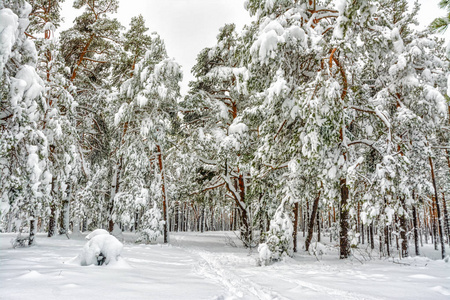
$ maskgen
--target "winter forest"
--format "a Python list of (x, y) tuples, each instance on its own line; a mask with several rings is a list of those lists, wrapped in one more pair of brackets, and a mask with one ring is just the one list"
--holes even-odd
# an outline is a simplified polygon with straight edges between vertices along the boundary
[[(448, 17), (437, 18), (424, 30), (417, 30), (418, 1), (411, 6), (407, 0), (246, 0), (245, 8), (254, 20), (239, 31), (234, 24), (224, 24), (217, 34), (216, 43), (198, 53), (187, 94), (181, 95), (180, 84), (185, 70), (167, 53), (163, 37), (147, 27), (138, 9), (130, 24), (120, 24), (116, 17), (119, 0), (74, 0), (78, 14), (71, 28), (61, 31), (61, 0), (0, 0), (0, 234), (2, 259), (11, 260), (16, 255), (41, 256), (54, 243), (58, 249), (72, 245), (84, 265), (108, 263), (126, 255), (121, 249), (157, 249), (160, 260), (174, 259), (168, 254), (190, 237), (191, 255), (201, 253), (209, 268), (228, 267), (251, 261), (254, 274), (277, 272), (295, 263), (301, 274), (302, 260), (308, 260), (308, 268), (327, 260), (335, 269), (350, 264), (387, 263), (390, 269), (430, 262), (430, 275), (411, 275), (419, 282), (442, 273), (442, 284), (435, 284), (429, 297), (450, 296), (449, 271), (450, 217), (450, 49), (439, 35), (450, 23)], [(264, 291), (264, 283), (247, 282), (256, 292), (236, 290), (236, 274), (201, 269), (195, 273), (229, 289), (222, 295), (204, 293), (187, 299), (294, 299), (273, 287)], [(311, 294), (305, 299), (383, 299), (367, 295), (345, 294), (339, 289), (326, 295)], [(239, 257), (225, 258), (205, 250), (215, 241)], [(0, 261), (0, 278), (4, 279), (12, 265)], [(440, 0), (441, 7), (450, 11), (450, 0)], [(165, 294), (154, 299), (186, 299)], [(126, 263), (126, 270), (139, 259), (135, 256)], [(83, 235), (93, 231), (87, 245)], [(204, 242), (205, 252), (194, 252)], [(15, 269), (18, 276), (28, 269)]]

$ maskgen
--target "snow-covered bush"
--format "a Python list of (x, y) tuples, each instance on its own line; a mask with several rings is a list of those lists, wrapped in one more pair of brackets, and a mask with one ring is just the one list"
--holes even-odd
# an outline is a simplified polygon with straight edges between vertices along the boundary
[(93, 265), (107, 265), (111, 263), (117, 262), (120, 256), (121, 252), (123, 248), (123, 244), (119, 241), (113, 236), (104, 234), (100, 234), (92, 237), (86, 244), (83, 248), (82, 253), (77, 256), (73, 261), (83, 266)]
[(109, 232), (107, 230), (101, 229), (95, 229), (95, 230), (91, 232), (91, 233), (86, 236), (87, 241), (88, 240), (90, 240), (94, 237), (98, 235), (109, 235)]
[(280, 207), (275, 214), (274, 218), (270, 221), (270, 228), (266, 235), (267, 235), (266, 242), (259, 245), (258, 249), (260, 262), (263, 266), (271, 261), (276, 261), (281, 259), (284, 255), (292, 256), (293, 252), (293, 225), (291, 220), (288, 214)]
[(144, 219), (142, 223), (142, 228), (140, 232), (140, 236), (138, 239), (139, 242), (149, 243), (156, 240), (160, 236), (161, 236), (163, 232), (164, 220), (162, 220), (162, 215), (161, 210), (157, 207), (157, 203), (155, 201), (153, 208), (145, 212), (143, 217)]

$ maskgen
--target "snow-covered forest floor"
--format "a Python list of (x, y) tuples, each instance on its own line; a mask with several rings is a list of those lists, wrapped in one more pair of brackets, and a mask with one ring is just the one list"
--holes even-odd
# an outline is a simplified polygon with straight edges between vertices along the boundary
[[(338, 260), (337, 248), (329, 245), (323, 247), (326, 253), (315, 256), (300, 250), (294, 257), (268, 266), (260, 267), (257, 263), (258, 253), (241, 247), (233, 232), (183, 233), (171, 233), (170, 245), (153, 244), (149, 245), (132, 243), (136, 236), (126, 232), (122, 259), (114, 265), (102, 266), (80, 266), (69, 263), (71, 259), (79, 254), (86, 242), (85, 234), (72, 235), (70, 241), (64, 236), (48, 238), (43, 234), (37, 234), (37, 246), (12, 249), (10, 241), (16, 234), (0, 234), (0, 299), (7, 299), (213, 299), (402, 299), (445, 299), (450, 297), (450, 264), (438, 259), (440, 251), (434, 251), (431, 243), (420, 249), (425, 256), (402, 259), (370, 257), (365, 250), (358, 251), (351, 259)], [(304, 244), (300, 234), (299, 246)]]

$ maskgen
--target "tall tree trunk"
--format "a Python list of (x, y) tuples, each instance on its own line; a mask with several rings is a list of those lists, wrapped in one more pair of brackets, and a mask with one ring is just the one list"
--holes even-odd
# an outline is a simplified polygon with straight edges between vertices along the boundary
[(214, 216), (215, 216), (214, 212), (214, 208), (213, 204), (210, 208), (211, 213), (210, 224), (210, 229), (211, 231), (215, 231), (216, 229)]
[(205, 205), (202, 205), (201, 216), (200, 226), (200, 230), (203, 234), (205, 227)]
[(430, 208), (430, 223), (431, 221), (430, 234), (431, 238), (434, 245), (435, 250), (438, 250), (437, 235), (437, 229), (435, 213), (436, 210), (435, 205), (435, 201), (433, 197), (432, 201), (432, 205)]
[(162, 184), (163, 208), (163, 215), (164, 225), (163, 229), (164, 239), (164, 243), (168, 243), (168, 236), (167, 219), (168, 221), (167, 214), (168, 202), (167, 195), (165, 177), (165, 171), (162, 151), (160, 145), (157, 145), (158, 157), (159, 167), (161, 176)]
[(403, 214), (399, 215), (400, 227), (400, 237), (402, 241), (401, 246), (401, 253), (403, 258), (409, 257), (408, 256), (408, 250), (407, 229), (407, 225), (406, 216), (407, 212), (406, 209), (405, 197), (403, 196), (399, 198), (403, 209)]
[(372, 221), (369, 227), (369, 231), (370, 241), (371, 249), (373, 250), (375, 245), (374, 244), (374, 230), (373, 221)]
[(51, 186), (51, 197), (50, 212), (48, 228), (48, 237), (52, 237), (55, 233), (56, 227), (56, 217), (57, 209), (55, 201), (56, 203), (57, 198), (55, 188), (56, 190), (56, 183), (57, 177), (53, 177), (52, 179)]
[(436, 205), (436, 209), (438, 221), (439, 229), (439, 234), (441, 245), (441, 249), (442, 259), (446, 258), (445, 257), (445, 246), (443, 236), (443, 226), (441, 216), (440, 208), (438, 198), (437, 184), (436, 183), (434, 169), (432, 159), (430, 155), (429, 160), (430, 166), (431, 168), (432, 178), (435, 196)]
[(349, 213), (348, 209), (347, 204), (349, 193), (345, 178), (341, 178), (340, 182), (341, 200), (339, 210), (340, 208), (340, 259), (344, 259), (350, 257), (350, 244), (348, 236), (349, 224)]
[(64, 199), (62, 202), (62, 209), (60, 217), (60, 225), (59, 234), (68, 234), (69, 228), (69, 222), (70, 208), (70, 204), (69, 199)]
[(31, 246), (35, 244), (35, 234), (36, 232), (35, 219), (33, 215), (30, 219), (30, 227), (29, 242), (29, 246)]
[(390, 249), (389, 232), (389, 228), (386, 224), (385, 227), (385, 243), (387, 252), (387, 256), (390, 256)]
[(317, 214), (317, 223), (316, 221), (317, 227), (317, 241), (320, 242), (321, 242), (321, 221), (320, 214), (320, 210), (318, 207)]
[(315, 218), (317, 215), (319, 201), (320, 199), (321, 191), (319, 191), (318, 195), (315, 199), (314, 201), (312, 210), (311, 215), (309, 218), (308, 230), (307, 237), (305, 241), (305, 251), (308, 251), (310, 246), (313, 234), (314, 225), (315, 221)]
[(299, 209), (299, 205), (297, 201), (294, 205), (293, 211), (294, 215), (294, 219), (293, 242), (293, 252), (297, 252), (297, 239), (298, 225)]
[(48, 228), (48, 237), (52, 237), (55, 233), (56, 225), (56, 214), (57, 208), (56, 210), (56, 205), (53, 201), (50, 206), (50, 214)]
[[(251, 243), (252, 235), (250, 222), (248, 213), (245, 207), (241, 207), (239, 202), (238, 204), (239, 204), (241, 220), (241, 238), (244, 242), (245, 247), (250, 247)], [(238, 178), (238, 183), (240, 199), (241, 203), (245, 203), (245, 184), (243, 174), (240, 174)]]
[(446, 231), (447, 241), (447, 242), (450, 246), (450, 225), (449, 223), (450, 221), (447, 206), (446, 202), (445, 195), (446, 194), (442, 193), (442, 199), (444, 214), (444, 223)]
[(114, 204), (116, 194), (119, 192), (120, 184), (120, 178), (122, 167), (122, 157), (120, 157), (117, 162), (115, 168), (113, 175), (110, 192), (110, 197), (108, 211), (108, 230), (110, 233), (113, 232), (114, 228), (114, 222), (113, 218)]
[(66, 190), (68, 191), (67, 196), (63, 199), (62, 204), (62, 209), (60, 217), (60, 227), (59, 234), (64, 234), (68, 235), (69, 230), (70, 216), (70, 202), (72, 195), (72, 185), (68, 185)]
[(415, 249), (415, 253), (417, 256), (420, 255), (419, 248), (419, 242), (418, 231), (417, 218), (416, 207), (417, 206), (413, 205), (413, 212), (412, 210), (413, 216), (414, 236)]

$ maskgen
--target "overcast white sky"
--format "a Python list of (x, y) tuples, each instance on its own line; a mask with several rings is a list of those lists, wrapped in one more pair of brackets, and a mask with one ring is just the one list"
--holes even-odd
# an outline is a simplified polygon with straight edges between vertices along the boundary
[[(194, 64), (199, 51), (215, 44), (218, 29), (226, 23), (236, 23), (238, 30), (251, 21), (249, 14), (244, 8), (244, 0), (121, 0), (120, 2), (118, 14), (114, 15), (124, 26), (128, 27), (132, 17), (140, 14), (144, 15), (149, 32), (157, 31), (164, 40), (169, 56), (174, 58), (183, 66), (184, 78), (182, 86), (182, 93), (186, 93), (188, 82), (193, 79), (190, 71)], [(440, 10), (437, 4), (440, 0), (418, 0), (422, 5), (419, 20), (423, 26), (428, 25), (435, 17), (442, 16), (446, 13)], [(73, 0), (66, 0), (63, 4), (63, 15), (66, 21), (62, 29), (66, 29), (70, 27), (75, 17), (82, 12), (72, 8)], [(447, 38), (450, 34), (450, 29), (446, 34)]]

